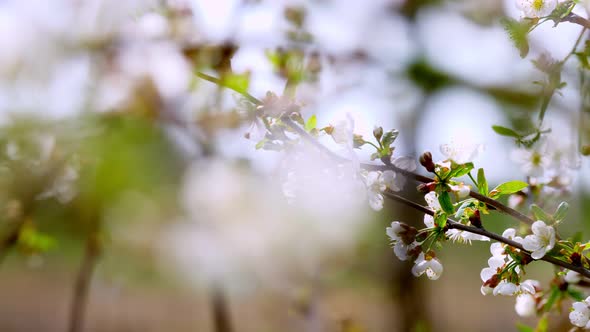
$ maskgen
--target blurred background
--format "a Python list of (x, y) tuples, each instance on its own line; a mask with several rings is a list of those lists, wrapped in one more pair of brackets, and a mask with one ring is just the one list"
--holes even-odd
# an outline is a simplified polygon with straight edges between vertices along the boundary
[[(384, 229), (395, 219), (421, 228), (424, 216), (392, 201), (381, 212), (371, 211), (351, 183), (339, 180), (335, 167), (314, 156), (281, 153), (257, 145), (261, 138), (257, 122), (249, 115), (253, 107), (240, 94), (202, 79), (197, 72), (221, 78), (225, 84), (263, 100), (267, 92), (293, 94), (305, 119), (316, 114), (319, 129), (351, 116), (357, 133), (371, 138), (374, 126), (400, 130), (394, 156), (415, 156), (430, 150), (436, 160), (444, 159), (438, 148), (444, 143), (483, 144), (486, 149), (474, 162), (485, 169), (490, 185), (527, 177), (510, 157), (515, 140), (495, 134), (491, 125), (502, 125), (525, 133), (534, 127), (543, 93), (535, 82), (545, 77), (530, 61), (545, 53), (561, 61), (571, 50), (582, 28), (575, 24), (546, 22), (530, 34), (530, 55), (523, 60), (500, 22), (503, 17), (522, 18), (513, 0), (331, 0), (92, 0), (0, 0), (0, 210), (0, 331), (181, 331), (345, 331), (516, 331), (516, 323), (535, 324), (536, 319), (521, 319), (514, 311), (514, 298), (480, 295), (480, 272), (490, 255), (488, 241), (471, 245), (447, 243), (438, 253), (445, 271), (437, 282), (411, 276), (411, 262), (400, 262), (393, 254)], [(563, 200), (570, 202), (570, 213), (559, 231), (565, 237), (581, 231), (585, 240), (590, 234), (590, 165), (581, 151), (590, 144), (590, 109), (576, 59), (565, 64), (561, 79), (568, 84), (551, 100), (544, 123), (553, 153), (560, 156), (564, 184), (546, 193), (544, 205), (551, 208)], [(526, 277), (546, 283), (553, 277), (553, 267), (540, 262), (528, 265)], [(504, 215), (494, 214), (483, 218), (487, 229), (497, 232), (519, 225)], [(567, 302), (563, 314), (551, 316), (551, 331), (568, 331)], [(424, 204), (410, 181), (403, 195)], [(340, 148), (328, 136), (319, 140), (337, 153)], [(368, 161), (372, 151), (366, 148), (356, 151), (360, 160)], [(587, 18), (583, 3), (573, 11)]]

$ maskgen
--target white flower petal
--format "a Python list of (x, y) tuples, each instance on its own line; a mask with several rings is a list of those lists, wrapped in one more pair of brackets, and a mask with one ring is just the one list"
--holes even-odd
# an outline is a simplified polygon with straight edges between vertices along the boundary
[(530, 294), (523, 293), (516, 297), (515, 310), (518, 315), (522, 317), (532, 317), (536, 315), (536, 302), (534, 296)]

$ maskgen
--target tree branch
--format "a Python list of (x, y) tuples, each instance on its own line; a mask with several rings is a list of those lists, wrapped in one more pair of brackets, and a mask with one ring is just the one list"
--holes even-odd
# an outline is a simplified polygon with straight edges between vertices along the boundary
[[(474, 191), (470, 191), (469, 196), (478, 200), (518, 220), (530, 225), (534, 224), (534, 220), (496, 200), (490, 198)], [(321, 144), (312, 136), (304, 130), (296, 123), (289, 118), (288, 115), (282, 115), (281, 120), (301, 137), (305, 141), (309, 143), (336, 160), (343, 162), (349, 162), (351, 161), (336, 154)], [(449, 227), (458, 229), (485, 236), (527, 252), (520, 244), (509, 239), (504, 238), (498, 235), (479, 228), (464, 225), (450, 219)], [(397, 167), (392, 164), (379, 165), (369, 164), (361, 164), (361, 167), (368, 170), (379, 170), (377, 171), (391, 170), (406, 177), (425, 183), (433, 182), (434, 179), (403, 169)], [(575, 271), (590, 279), (590, 270), (564, 262), (549, 256), (545, 256), (541, 260)], [(390, 191), (386, 191), (384, 196), (405, 203), (425, 213), (433, 215), (432, 210), (421, 206), (393, 193)], [(573, 14), (567, 17), (569, 21), (583, 25), (587, 23), (590, 27), (590, 21)], [(219, 79), (198, 72), (198, 76), (214, 83), (224, 86)], [(249, 94), (233, 89), (237, 92), (243, 95), (255, 104), (260, 105), (262, 102)]]
[[(530, 225), (534, 224), (534, 220), (519, 212), (511, 208), (496, 200), (490, 198), (479, 193), (474, 191), (470, 191), (469, 196), (478, 200), (488, 205), (493, 207), (497, 210), (513, 217), (514, 218)], [(412, 178), (420, 182), (426, 183), (433, 182), (434, 179), (412, 172), (399, 168), (391, 164), (387, 165), (379, 165), (361, 164), (361, 168), (362, 167), (366, 169), (379, 170), (391, 170), (397, 173), (399, 173), (407, 177)]]
[[(484, 236), (518, 249), (530, 255), (530, 252), (524, 249), (520, 243), (514, 241), (483, 229), (462, 224), (449, 218), (448, 217), (447, 222), (449, 229), (457, 229)], [(557, 259), (550, 256), (546, 255), (539, 259), (567, 269), (575, 271), (586, 277), (590, 277), (590, 270)], [(388, 190), (383, 193), (388, 198), (409, 206), (417, 210), (430, 215), (433, 216), (435, 212), (428, 208), (418, 204), (398, 195), (391, 191)]]
[[(534, 224), (534, 220), (519, 212), (507, 206), (496, 200), (490, 198), (474, 191), (470, 191), (469, 196), (478, 200), (514, 218), (530, 225)], [(291, 120), (288, 116), (284, 115), (280, 119), (300, 136), (300, 137), (328, 155), (339, 161), (347, 162), (349, 160), (336, 154), (318, 142), (317, 140), (304, 130), (297, 124)], [(425, 183), (433, 182), (434, 179), (403, 169), (397, 167), (391, 164), (381, 165), (366, 164), (362, 163), (361, 167), (368, 170), (379, 170), (377, 171), (391, 170), (406, 177), (411, 178), (417, 181)]]

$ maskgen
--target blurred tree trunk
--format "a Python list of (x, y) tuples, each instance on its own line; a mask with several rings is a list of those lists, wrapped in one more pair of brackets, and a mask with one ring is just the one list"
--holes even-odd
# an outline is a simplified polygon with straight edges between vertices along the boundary
[(215, 332), (232, 332), (233, 330), (230, 313), (228, 300), (226, 295), (221, 286), (217, 285), (213, 285), (211, 288), (211, 303), (213, 319), (213, 326)]
[[(389, 322), (390, 326), (398, 331), (405, 332), (431, 330), (431, 324), (427, 308), (428, 300), (426, 292), (420, 279), (412, 275), (411, 270), (414, 262), (401, 262), (390, 252), (384, 257), (387, 268), (386, 279), (390, 287), (389, 292), (399, 316), (392, 317), (393, 321)], [(418, 152), (415, 145), (415, 140), (417, 133), (417, 126), (422, 114), (425, 104), (425, 100), (412, 112), (397, 117), (401, 134), (408, 138), (403, 147), (406, 155), (418, 157)], [(394, 207), (394, 220), (399, 220), (418, 228), (423, 226), (423, 215), (406, 205), (390, 202)], [(408, 180), (402, 192), (403, 196), (415, 202), (423, 202), (423, 197), (416, 191), (416, 182)], [(387, 226), (392, 221), (388, 220)]]

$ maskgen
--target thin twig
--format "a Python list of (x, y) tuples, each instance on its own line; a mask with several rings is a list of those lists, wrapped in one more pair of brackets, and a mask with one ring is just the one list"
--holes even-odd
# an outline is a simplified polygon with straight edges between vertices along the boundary
[(587, 28), (585, 29), (590, 29), (590, 20), (584, 18), (573, 13), (570, 13), (570, 14), (563, 18), (562, 21), (570, 22), (575, 24), (582, 25), (580, 26)]
[[(518, 249), (530, 255), (530, 252), (524, 249), (520, 243), (514, 241), (483, 229), (462, 224), (449, 218), (447, 220), (447, 226), (451, 229), (457, 229), (484, 236)], [(433, 216), (435, 212), (428, 208), (411, 201), (388, 190), (384, 192), (384, 195), (391, 199), (409, 206), (419, 211)], [(586, 277), (590, 277), (590, 270), (562, 261), (550, 256), (546, 255), (539, 259), (565, 268), (577, 272)]]
[(203, 79), (220, 86), (228, 88), (240, 94), (250, 101), (251, 102), (257, 105), (261, 105), (262, 101), (256, 98), (248, 93), (244, 91), (240, 91), (226, 84), (220, 79), (206, 74), (201, 72), (197, 72), (196, 74), (199, 78)]
[(77, 277), (70, 309), (70, 320), (68, 330), (68, 332), (80, 332), (83, 330), (83, 326), (87, 303), (88, 294), (93, 272), (101, 252), (99, 243), (96, 235), (92, 235), (88, 238), (81, 264)]

